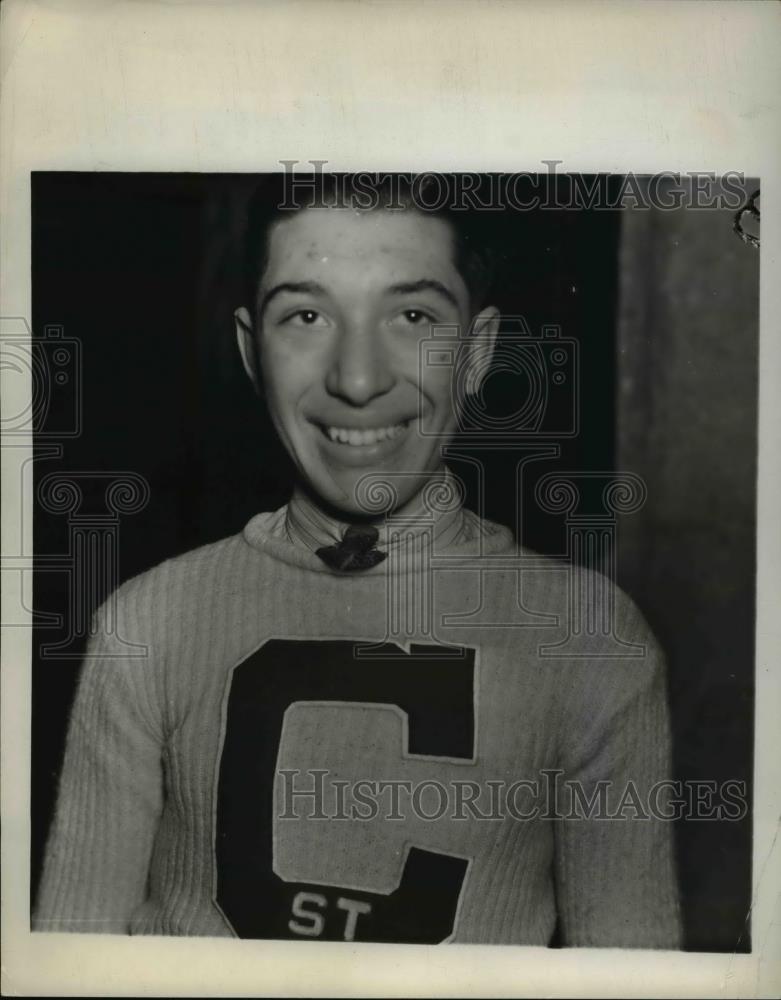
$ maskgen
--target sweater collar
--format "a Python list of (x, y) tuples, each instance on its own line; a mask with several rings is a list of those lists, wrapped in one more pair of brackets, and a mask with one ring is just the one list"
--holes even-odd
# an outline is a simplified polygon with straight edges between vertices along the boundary
[[(402, 540), (408, 545), (410, 539), (426, 536), (439, 547), (457, 542), (463, 532), (464, 518), (459, 484), (451, 472), (446, 468), (431, 479), (413, 502), (405, 507), (404, 511), (384, 516), (373, 523), (380, 533), (376, 548), (388, 552), (398, 547)], [(314, 551), (323, 546), (329, 546), (340, 543), (350, 523), (325, 512), (301, 488), (296, 488), (286, 508), (285, 527), (288, 538), (293, 544)]]

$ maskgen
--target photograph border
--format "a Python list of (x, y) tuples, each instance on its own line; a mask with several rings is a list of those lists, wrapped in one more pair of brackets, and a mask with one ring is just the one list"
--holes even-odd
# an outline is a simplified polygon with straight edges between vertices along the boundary
[[(2, 991), (8, 995), (49, 995), (592, 996), (773, 996), (781, 986), (781, 949), (778, 945), (781, 787), (778, 717), (781, 700), (779, 601), (781, 594), (781, 337), (780, 225), (781, 95), (781, 7), (759, 2), (533, 2), (300, 0), (262, 3), (6, 0), (0, 12), (3, 141), (0, 151), (0, 316), (30, 320), (30, 173), (39, 170), (245, 172), (276, 171), (284, 159), (327, 160), (331, 170), (539, 171), (554, 158), (561, 172), (738, 172), (762, 181), (756, 671), (753, 952), (742, 955), (458, 945), (435, 947), (318, 943), (302, 962), (301, 943), (31, 934), (29, 928), (30, 628), (2, 630)], [(22, 560), (32, 554), (32, 440), (20, 436), (2, 447), (2, 556)], [(24, 622), (32, 603), (32, 573), (21, 568), (3, 575), (2, 621)], [(2, 414), (21, 412), (31, 401), (20, 379), (3, 379)]]

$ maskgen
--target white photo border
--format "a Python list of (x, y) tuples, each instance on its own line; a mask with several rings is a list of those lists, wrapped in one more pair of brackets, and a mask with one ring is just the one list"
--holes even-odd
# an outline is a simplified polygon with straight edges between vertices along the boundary
[[(281, 159), (326, 159), (330, 170), (540, 171), (545, 160), (561, 160), (560, 172), (736, 171), (761, 180), (760, 405), (754, 841), (753, 952), (747, 955), (561, 950), (499, 946), (403, 946), (258, 942), (31, 934), (29, 928), (31, 630), (5, 628), (2, 637), (2, 990), (6, 995), (619, 996), (773, 996), (781, 989), (779, 916), (781, 780), (778, 727), (781, 692), (779, 604), (781, 593), (781, 347), (781, 210), (779, 182), (781, 159), (781, 9), (777, 4), (728, 2), (505, 2), (501, 0), (201, 0), (5, 0), (0, 11), (3, 143), (0, 147), (0, 315), (30, 318), (30, 172), (43, 170), (247, 172), (278, 170)], [(31, 552), (30, 512), (20, 508), (19, 474), (33, 453), (30, 439), (2, 448), (2, 553)], [(32, 604), (29, 572), (4, 579), (2, 621), (16, 620)], [(20, 412), (26, 401), (18, 378), (4, 386), (3, 413)]]

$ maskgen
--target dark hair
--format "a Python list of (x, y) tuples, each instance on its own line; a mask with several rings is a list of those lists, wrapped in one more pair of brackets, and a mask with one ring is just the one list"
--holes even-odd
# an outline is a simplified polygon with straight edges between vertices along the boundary
[(489, 227), (476, 209), (459, 205), (459, 192), (464, 190), (464, 179), (471, 175), (438, 173), (412, 174), (329, 173), (287, 174), (268, 174), (252, 193), (246, 213), (243, 284), (245, 300), (254, 317), (259, 284), (268, 262), (268, 236), (272, 226), (298, 212), (310, 208), (355, 208), (360, 210), (415, 211), (447, 221), (455, 237), (455, 264), (469, 291), (471, 311), (476, 312), (485, 304), (494, 278), (496, 258)]

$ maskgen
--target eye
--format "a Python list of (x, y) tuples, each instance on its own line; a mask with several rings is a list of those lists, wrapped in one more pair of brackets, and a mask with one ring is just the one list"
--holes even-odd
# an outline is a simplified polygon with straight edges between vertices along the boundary
[(311, 309), (298, 309), (286, 316), (283, 322), (296, 326), (315, 327), (327, 326), (327, 320), (322, 314), (315, 310)]
[(402, 311), (400, 315), (403, 321), (408, 325), (415, 326), (429, 325), (435, 321), (434, 317), (429, 313), (422, 309), (411, 308)]

